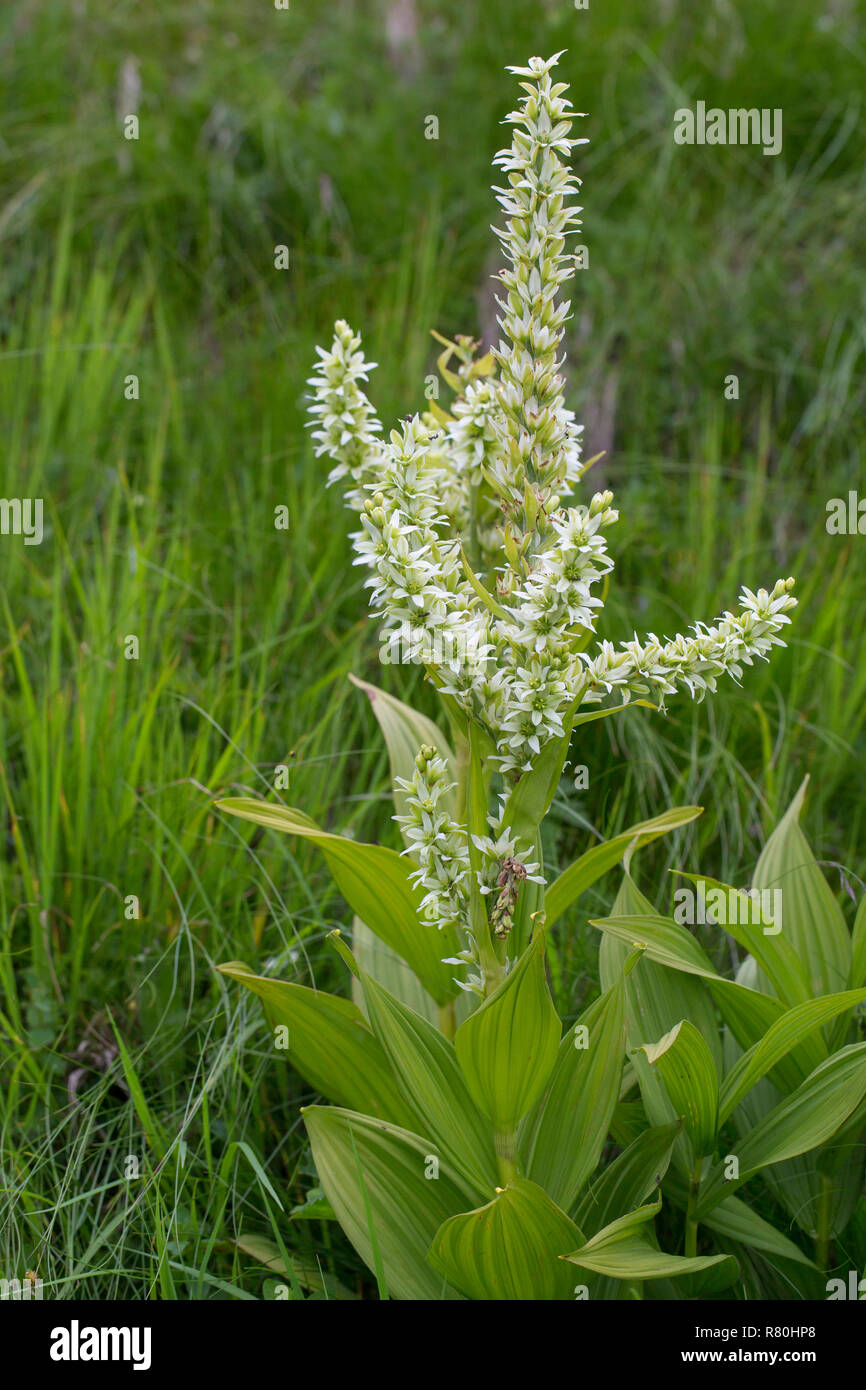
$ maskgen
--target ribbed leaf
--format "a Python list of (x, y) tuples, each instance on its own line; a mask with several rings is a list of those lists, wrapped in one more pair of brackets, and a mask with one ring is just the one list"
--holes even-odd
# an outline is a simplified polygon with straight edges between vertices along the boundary
[(617, 1279), (644, 1280), (679, 1277), (718, 1267), (720, 1282), (716, 1287), (724, 1287), (736, 1278), (739, 1268), (736, 1260), (726, 1255), (687, 1258), (667, 1254), (655, 1248), (642, 1228), (655, 1217), (662, 1205), (660, 1200), (654, 1204), (645, 1206), (607, 1225), (582, 1246), (564, 1257), (570, 1262), (592, 1272)]
[(700, 1032), (689, 1020), (683, 1020), (655, 1044), (645, 1044), (643, 1049), (649, 1063), (660, 1071), (675, 1112), (682, 1117), (695, 1159), (702, 1157), (713, 1150), (718, 1123), (719, 1085), (712, 1055)]
[[(709, 990), (715, 999), (724, 1020), (740, 1048), (748, 1050), (761, 1040), (769, 1029), (789, 1012), (780, 1000), (747, 985), (746, 978), (757, 979), (757, 968), (753, 958), (747, 957), (738, 973), (737, 981), (718, 980), (707, 983)], [(790, 1053), (781, 1059), (767, 1075), (783, 1094), (795, 1089), (829, 1054), (820, 1034), (814, 1033), (804, 1036)]]
[[(386, 742), (389, 756), (392, 790), (396, 812), (403, 815), (406, 810), (406, 794), (396, 786), (396, 777), (411, 780), (417, 755), (423, 745), (433, 746), (448, 765), (449, 781), (456, 782), (456, 760), (446, 737), (434, 722), (381, 689), (350, 674), (349, 680), (367, 695)], [(442, 799), (443, 808), (453, 815), (456, 809), (453, 792)]]
[(322, 851), (333, 877), (345, 900), (370, 929), (406, 961), (438, 1004), (446, 1003), (460, 992), (453, 978), (453, 968), (443, 963), (443, 958), (456, 955), (459, 948), (453, 929), (438, 931), (419, 917), (421, 893), (409, 879), (411, 867), (398, 853), (384, 846), (360, 843), (322, 830), (300, 811), (247, 798), (229, 798), (216, 803), (221, 809), (247, 820), (307, 839)]
[(487, 1204), (478, 1210), (449, 1218), (437, 1233), (429, 1253), (430, 1262), (452, 1285), (474, 1300), (563, 1300), (571, 1298), (574, 1276), (559, 1257), (583, 1237), (577, 1227), (536, 1183), (516, 1177)]
[[(538, 1120), (528, 1146), (525, 1171), (562, 1209), (569, 1210), (596, 1167), (608, 1135), (611, 1118), (618, 1099), (625, 1046), (624, 984), (622, 979), (594, 1003), (563, 1037)], [(587, 1046), (577, 1046), (583, 1039), (583, 1029), (587, 1035)]]
[(423, 1128), (449, 1160), (456, 1176), (473, 1202), (486, 1199), (497, 1185), (497, 1170), (492, 1130), (473, 1104), (461, 1072), (454, 1046), (428, 1021), (408, 1008), (369, 977), (362, 976), (371, 1026), (387, 1057), (401, 1092)]
[(314, 1089), (336, 1103), (403, 1125), (414, 1123), (414, 1117), (399, 1090), (385, 1053), (356, 1006), (347, 1000), (297, 984), (257, 976), (239, 961), (218, 966), (220, 972), (238, 981), (261, 999), (270, 1022), (288, 1028), (288, 1047), (283, 1054)]
[(735, 1196), (729, 1196), (702, 1219), (702, 1223), (717, 1234), (772, 1256), (787, 1259), (814, 1268), (813, 1262), (801, 1251), (797, 1245)]
[(853, 1008), (866, 998), (866, 988), (822, 997), (796, 1006), (788, 1011), (772, 1025), (762, 1039), (743, 1054), (725, 1078), (721, 1088), (719, 1123), (723, 1123), (739, 1104), (748, 1091), (803, 1039), (830, 1019)]
[(591, 920), (591, 925), (614, 937), (629, 947), (644, 946), (648, 959), (676, 970), (714, 980), (718, 975), (706, 953), (697, 941), (686, 929), (669, 918), (656, 914), (639, 914)]
[(441, 1166), (437, 1179), (424, 1176), (434, 1149), (426, 1138), (349, 1110), (314, 1106), (303, 1111), (319, 1180), (342, 1228), (355, 1250), (372, 1271), (380, 1262), (389, 1294), (400, 1300), (432, 1300), (460, 1298), (458, 1291), (448, 1287), (427, 1263), (427, 1251), (438, 1229), (449, 1216), (463, 1209), (465, 1197)]
[[(655, 1042), (683, 1018), (689, 1018), (698, 1028), (711, 1051), (719, 1073), (721, 1069), (721, 1050), (716, 1013), (704, 978), (685, 971), (666, 968), (645, 954), (628, 977), (626, 989), (627, 1035), (628, 1050), (639, 1082), (643, 1104), (649, 1123), (655, 1126), (669, 1124), (678, 1118), (660, 1074), (650, 1065), (641, 1049), (644, 1044)], [(651, 906), (626, 871), (611, 914), (611, 918), (653, 915)], [(628, 954), (627, 945), (605, 932), (599, 958), (602, 987), (606, 989), (624, 968)], [(673, 1162), (685, 1174), (692, 1166), (687, 1137), (683, 1133), (676, 1143)]]
[[(370, 975), (408, 1006), (437, 1024), (439, 1017), (439, 1005), (425, 989), (405, 961), (378, 937), (355, 914), (352, 929), (352, 950), (359, 969)], [(351, 984), (353, 1002), (366, 1014), (366, 1007), (361, 982), (353, 977)]]
[(759, 858), (753, 878), (753, 887), (759, 889), (780, 889), (783, 901), (783, 932), (807, 970), (813, 995), (824, 995), (846, 989), (851, 963), (851, 942), (843, 914), (816, 862), (798, 822), (808, 783), (808, 776), (803, 782), (783, 818), (767, 842)]
[[(713, 894), (722, 894), (724, 905), (718, 925), (757, 960), (780, 999), (790, 1006), (806, 1001), (813, 995), (806, 969), (785, 934), (785, 922), (778, 924), (763, 916), (758, 905), (743, 892), (703, 875), (681, 874), (712, 901)], [(783, 895), (786, 908), (790, 894), (786, 891)]]
[(697, 1213), (700, 1219), (735, 1188), (761, 1169), (815, 1148), (830, 1139), (866, 1096), (866, 1042), (844, 1048), (821, 1064), (797, 1090), (773, 1107), (731, 1152), (739, 1161), (739, 1177), (727, 1179), (724, 1165), (718, 1165), (700, 1194)]
[(675, 1143), (683, 1125), (679, 1122), (649, 1128), (636, 1139), (605, 1169), (581, 1198), (574, 1212), (574, 1220), (588, 1236), (592, 1236), (620, 1215), (639, 1206), (659, 1187), (667, 1172)]
[(620, 834), (589, 849), (560, 874), (547, 890), (545, 898), (545, 919), (548, 928), (561, 916), (563, 912), (597, 880), (622, 860), (630, 846), (636, 841), (635, 848), (639, 848), (691, 821), (701, 814), (703, 808), (695, 806), (673, 808), (658, 816), (634, 825)]
[(544, 969), (544, 935), (540, 930), (503, 982), (456, 1031), (455, 1046), (460, 1066), (474, 1101), (499, 1129), (513, 1128), (543, 1093), (557, 1057), (561, 1026), (550, 996)]

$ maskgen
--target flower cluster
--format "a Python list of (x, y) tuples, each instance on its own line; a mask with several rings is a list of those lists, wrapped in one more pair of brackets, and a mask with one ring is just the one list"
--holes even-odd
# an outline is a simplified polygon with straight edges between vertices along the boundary
[[(700, 700), (724, 674), (740, 680), (744, 666), (767, 656), (790, 619), (792, 579), (780, 579), (770, 591), (743, 589), (739, 613), (727, 612), (712, 625), (694, 623), (691, 634), (613, 644), (595, 637), (605, 586), (613, 567), (605, 532), (617, 519), (611, 492), (596, 493), (586, 505), (570, 499), (582, 475), (580, 429), (564, 402), (563, 333), (570, 306), (559, 294), (575, 270), (566, 240), (579, 224), (572, 197), (580, 184), (568, 167), (573, 119), (565, 84), (552, 81), (558, 56), (513, 69), (527, 95), (506, 121), (514, 127), (511, 145), (494, 158), (508, 185), (495, 190), (506, 224), (497, 233), (507, 263), (499, 275), (502, 341), (478, 364), (467, 338), (450, 345), (462, 362), (458, 375), (442, 372), (457, 393), (449, 413), (437, 405), (406, 421), (386, 439), (362, 386), (373, 365), (364, 359), (359, 337), (341, 321), (329, 353), (319, 349), (311, 411), (316, 451), (335, 461), (331, 479), (345, 480), (349, 504), (358, 512), (357, 562), (370, 568), (371, 604), (383, 617), (387, 645), (400, 646), (401, 660), (420, 661), (439, 690), (457, 702), (493, 742), (493, 762), (508, 779), (520, 778), (580, 705), (617, 707), (640, 695), (659, 705), (681, 687)], [(440, 768), (428, 758), (415, 774), (406, 826), (431, 918), (457, 921), (464, 910), (468, 855), (465, 830), (442, 819)], [(527, 865), (500, 880), (508, 854), (492, 851), (485, 858), (495, 871), (484, 888), (499, 891), (503, 924)]]
[(441, 929), (449, 925), (462, 926), (465, 922), (466, 884), (470, 870), (470, 863), (466, 830), (454, 822), (441, 802), (455, 785), (448, 781), (447, 765), (431, 746), (423, 746), (418, 754), (412, 779), (396, 778), (399, 789), (406, 795), (407, 812), (394, 818), (402, 827), (409, 851), (419, 867), (411, 877), (425, 890), (421, 908), (427, 919)]

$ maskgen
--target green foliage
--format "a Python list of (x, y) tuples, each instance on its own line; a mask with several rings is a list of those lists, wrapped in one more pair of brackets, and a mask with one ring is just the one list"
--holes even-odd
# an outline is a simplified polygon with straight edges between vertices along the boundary
[[(582, 12), (579, 43), (572, 5), (418, 0), (419, 46), (407, 67), (355, 0), (276, 11), (259, 0), (181, 0), (159, 12), (96, 0), (70, 7), (11, 1), (0, 13), (4, 90), (0, 389), (6, 494), (46, 496), (47, 543), (38, 551), (0, 544), (2, 698), (0, 702), (0, 1129), (3, 1268), (39, 1267), (52, 1298), (269, 1298), (276, 1277), (299, 1295), (357, 1297), (367, 1285), (335, 1225), (287, 1217), (315, 1180), (297, 1110), (310, 1084), (271, 1060), (254, 998), (211, 973), (211, 963), (239, 956), (319, 991), (343, 988), (325, 934), (351, 922), (317, 852), (293, 836), (248, 837), (195, 795), (253, 796), (272, 787), (275, 763), (291, 765), (291, 799), (329, 829), (393, 844), (373, 709), (345, 697), (348, 670), (376, 679), (344, 533), (306, 448), (297, 387), (316, 342), (338, 311), (368, 322), (384, 411), (405, 412), (439, 353), (427, 330), (474, 328), (489, 279), (487, 167), (511, 85), (500, 64), (532, 49), (570, 48), (563, 65), (588, 119), (580, 171), (595, 199), (569, 340), (575, 406), (636, 526), (618, 569), (627, 612), (640, 597), (647, 627), (666, 632), (694, 604), (708, 611), (767, 550), (780, 560), (800, 550), (800, 632), (776, 665), (699, 709), (588, 725), (577, 755), (593, 768), (589, 790), (561, 782), (543, 832), (549, 876), (667, 804), (703, 803), (705, 815), (643, 851), (647, 883), (678, 864), (744, 883), (765, 835), (809, 769), (809, 836), (819, 859), (857, 868), (863, 833), (862, 773), (866, 670), (855, 649), (866, 590), (856, 542), (826, 536), (822, 503), (856, 478), (864, 398), (859, 311), (864, 291), (859, 49), (853, 10), (819, 27), (809, 0), (663, 15), (636, 1)], [(671, 152), (671, 106), (711, 87), (722, 104), (785, 105), (785, 153), (754, 161), (747, 150)], [(546, 943), (553, 994), (569, 1027), (597, 991), (596, 947), (584, 921), (610, 914), (613, 872), (572, 902)], [(679, 976), (749, 1049), (786, 1010), (777, 997)], [(743, 1199), (788, 1231), (790, 1210), (756, 1179), (701, 1223), (736, 1244), (741, 1216), (782, 1261), (781, 1237)], [(435, 1022), (439, 1007), (379, 937), (359, 926), (352, 943), (358, 963)], [(142, 138), (124, 145), (116, 116), (122, 68), (133, 57), (142, 78)], [(790, 1093), (823, 1058), (813, 1035), (771, 1072)], [(866, 903), (861, 899), (849, 985), (866, 984)], [(856, 1209), (834, 1252), (866, 1269)], [(287, 1206), (280, 1212), (235, 1140), (242, 1134)], [(267, 545), (273, 502), (290, 506), (292, 534)], [(729, 369), (741, 372), (741, 401), (720, 407), (717, 384)], [(817, 1213), (805, 1185), (780, 1188), (809, 1225)], [(439, 142), (411, 138), (428, 110), (443, 113)], [(728, 946), (701, 932), (715, 968), (730, 974)], [(274, 241), (293, 246), (291, 276), (272, 272)], [(141, 1183), (130, 1187), (116, 1161), (127, 1152), (141, 1157)], [(151, 1147), (136, 1095), (166, 1140), (161, 1161)], [(277, 1262), (259, 1263), (247, 1232), (264, 1230)], [(139, 663), (117, 658), (125, 631), (142, 636)], [(122, 399), (127, 371), (141, 374), (141, 402)], [(141, 919), (125, 918), (120, 893), (140, 894)], [(432, 713), (423, 692), (404, 685), (398, 693)], [(128, 1047), (122, 1069), (106, 1008)], [(84, 1066), (73, 1106), (66, 1082)]]
[[(720, 975), (687, 926), (655, 912), (633, 883), (629, 865), (648, 827), (636, 827), (614, 913), (595, 923), (606, 934), (608, 991), (563, 1035), (545, 975), (543, 914), (519, 958), (454, 1033), (454, 1017), (441, 1010), (437, 1026), (367, 973), (359, 974), (370, 1023), (345, 1002), (311, 995), (377, 1051), (362, 1084), (380, 1098), (367, 1112), (314, 1108), (305, 1115), (322, 1188), (347, 1236), (390, 1296), (399, 1298), (558, 1299), (622, 1295), (710, 1297), (739, 1285), (742, 1252), (754, 1252), (806, 1297), (814, 1296), (815, 1265), (799, 1246), (733, 1193), (761, 1179), (784, 1202), (784, 1167), (807, 1153), (822, 1224), (815, 1232), (817, 1266), (827, 1268), (829, 1244), (851, 1217), (866, 1154), (866, 1041), (855, 1041), (865, 988), (762, 1007), (774, 996)], [(737, 913), (731, 925), (741, 939), (745, 911), (758, 919), (768, 965), (781, 956), (804, 973), (817, 954), (824, 922), (799, 901), (822, 902), (819, 874), (797, 823), (801, 794), (771, 837), (762, 864), (784, 879), (784, 912), (800, 927), (789, 942), (747, 895), (729, 890), (721, 899)], [(309, 1081), (338, 1101), (364, 1065), (335, 1043), (323, 1021), (315, 1044), (303, 1033), (287, 1054)], [(270, 1018), (295, 1019), (294, 1000), (311, 993), (228, 966), (224, 970), (263, 996)], [(636, 1093), (631, 1122), (639, 1131), (612, 1162), (604, 1158), (623, 1098)], [(399, 739), (391, 737), (392, 776), (414, 762), (410, 712), (400, 710)], [(657, 818), (651, 833), (665, 833), (693, 813), (687, 808)], [(667, 1241), (680, 1221), (682, 1249), (662, 1247), (658, 1222), (665, 1204)], [(409, 1116), (398, 1128), (387, 1111), (397, 1090)], [(247, 804), (224, 808), (267, 823), (268, 811)], [(837, 946), (847, 974), (852, 952), (847, 927)], [(472, 761), (464, 766), (457, 796), (471, 796)], [(296, 833), (297, 815), (270, 817), (270, 825)], [(590, 1282), (575, 1286), (569, 1262)], [(754, 1040), (736, 1057), (736, 1037)], [(401, 948), (404, 962), (413, 950), (408, 933)], [(762, 1106), (757, 1123), (749, 1103)]]

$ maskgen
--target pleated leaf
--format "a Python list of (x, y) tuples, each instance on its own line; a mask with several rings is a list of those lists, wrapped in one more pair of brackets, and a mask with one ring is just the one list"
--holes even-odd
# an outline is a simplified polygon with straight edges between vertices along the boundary
[(740, 1058), (725, 1078), (721, 1088), (719, 1123), (723, 1123), (740, 1103), (749, 1090), (803, 1039), (832, 1018), (852, 1009), (866, 998), (866, 988), (818, 998), (796, 1006), (789, 1010), (770, 1027), (764, 1037)]
[[(682, 874), (682, 876), (697, 886), (699, 892), (706, 895), (708, 921), (712, 912), (713, 900), (722, 905), (715, 910), (719, 928), (725, 931), (757, 960), (778, 997), (789, 1006), (806, 1001), (813, 996), (807, 971), (786, 935), (784, 917), (781, 924), (762, 914), (759, 905), (742, 892), (718, 881), (701, 875)], [(785, 892), (784, 899), (786, 905), (790, 895)]]
[(456, 1032), (454, 1047), (472, 1099), (498, 1129), (514, 1128), (544, 1091), (557, 1057), (561, 1026), (549, 992), (544, 967), (544, 934), (540, 930), (505, 979)]
[(559, 1257), (583, 1237), (577, 1227), (536, 1183), (517, 1177), (497, 1193), (491, 1202), (478, 1210), (449, 1218), (438, 1231), (429, 1252), (430, 1263), (455, 1287), (472, 1300), (566, 1300), (573, 1295), (574, 1275)]
[(777, 889), (781, 891), (783, 907), (783, 933), (806, 968), (813, 995), (824, 995), (846, 989), (851, 963), (851, 941), (843, 914), (813, 855), (798, 822), (808, 783), (808, 776), (801, 785), (786, 813), (764, 847), (755, 870), (752, 887), (759, 889)]
[[(673, 1123), (679, 1118), (659, 1072), (650, 1065), (641, 1049), (644, 1044), (654, 1043), (685, 1017), (697, 1026), (712, 1053), (717, 1070), (721, 1074), (721, 1045), (716, 1012), (708, 992), (705, 978), (686, 971), (670, 969), (647, 957), (646, 952), (627, 978), (626, 995), (628, 1051), (639, 1083), (648, 1124), (655, 1126)], [(606, 989), (625, 967), (628, 956), (628, 945), (605, 932), (599, 958), (602, 987)], [(652, 915), (650, 904), (626, 871), (610, 919)], [(673, 1160), (677, 1168), (686, 1173), (692, 1166), (687, 1137), (684, 1132), (676, 1142)]]
[(702, 1217), (735, 1188), (761, 1169), (816, 1148), (834, 1135), (866, 1096), (866, 1043), (859, 1043), (842, 1049), (820, 1065), (800, 1087), (770, 1110), (731, 1152), (738, 1160), (740, 1176), (726, 1180), (724, 1165), (718, 1165), (700, 1195), (697, 1216)]
[(437, 930), (420, 918), (421, 893), (410, 880), (411, 865), (396, 852), (384, 846), (361, 843), (323, 830), (300, 811), (247, 798), (229, 798), (216, 803), (222, 810), (262, 825), (307, 839), (321, 851), (337, 886), (351, 908), (371, 930), (404, 959), (436, 1001), (443, 1005), (459, 993), (451, 967), (442, 963), (444, 957), (455, 956), (459, 948), (454, 929)]
[(738, 1263), (733, 1257), (724, 1255), (705, 1257), (683, 1257), (666, 1254), (656, 1248), (642, 1228), (656, 1216), (662, 1204), (660, 1200), (654, 1204), (645, 1206), (609, 1224), (583, 1245), (566, 1256), (568, 1261), (594, 1273), (618, 1279), (635, 1280), (650, 1280), (690, 1275), (717, 1267), (719, 1279), (716, 1287), (723, 1287), (733, 1282), (738, 1273)]
[(557, 1057), (537, 1123), (528, 1146), (526, 1158), (526, 1175), (539, 1183), (557, 1204), (568, 1211), (598, 1164), (618, 1098), (624, 1058), (625, 1032), (624, 986), (622, 978), (581, 1016), (574, 1028), (568, 1030), (560, 1042)]
[(719, 1087), (714, 1060), (699, 1030), (687, 1019), (681, 1021), (655, 1044), (644, 1044), (643, 1049), (649, 1063), (661, 1072), (673, 1109), (683, 1120), (686, 1133), (691, 1143), (693, 1157), (697, 1160), (713, 1150), (718, 1123)]
[(658, 816), (634, 825), (618, 835), (589, 849), (557, 877), (547, 890), (545, 900), (545, 919), (548, 928), (598, 879), (620, 862), (632, 845), (637, 849), (693, 820), (702, 813), (703, 808), (696, 806), (685, 806), (671, 809)]
[[(433, 721), (379, 688), (350, 674), (349, 681), (368, 696), (388, 749), (393, 796), (396, 812), (404, 815), (406, 811), (406, 794), (396, 786), (396, 778), (411, 779), (417, 755), (423, 745), (433, 746), (446, 763), (449, 774), (448, 780), (456, 783), (457, 775), (455, 757), (446, 737)], [(453, 814), (456, 808), (454, 792), (442, 799), (443, 808)]]
[[(753, 959), (747, 956), (738, 974), (737, 981), (720, 980), (709, 982), (708, 986), (730, 1031), (740, 1048), (748, 1050), (760, 1042), (768, 1030), (784, 1018), (788, 1010), (780, 1000), (747, 985), (744, 977), (757, 978), (757, 968)], [(766, 1075), (784, 1093), (794, 1090), (829, 1054), (820, 1033), (813, 1033), (803, 1036), (789, 1054), (782, 1057)], [(744, 970), (748, 966), (752, 967), (751, 971)]]
[(240, 961), (218, 966), (220, 972), (244, 985), (261, 999), (270, 1022), (288, 1028), (287, 1049), (276, 1054), (285, 1056), (312, 1088), (334, 1102), (399, 1124), (413, 1124), (414, 1117), (401, 1094), (386, 1055), (358, 1008), (346, 999), (296, 984), (256, 975)]
[(441, 1165), (438, 1177), (424, 1177), (436, 1152), (425, 1137), (348, 1110), (314, 1106), (303, 1111), (319, 1180), (343, 1230), (362, 1260), (374, 1272), (379, 1265), (390, 1296), (402, 1300), (435, 1300), (461, 1297), (428, 1264), (427, 1252), (438, 1229), (448, 1217), (464, 1209), (466, 1197)]
[(708, 979), (716, 979), (718, 975), (705, 951), (687, 929), (669, 918), (656, 914), (645, 913), (610, 917), (592, 920), (590, 924), (631, 948), (643, 945), (650, 960), (683, 972)]
[(473, 1202), (487, 1198), (497, 1185), (497, 1167), (491, 1126), (478, 1111), (471, 1098), (458, 1063), (454, 1045), (430, 1022), (404, 1005), (368, 976), (362, 976), (371, 1026), (387, 1057), (401, 1092), (423, 1127), (450, 1162), (456, 1177)]
[(682, 1129), (681, 1121), (667, 1125), (651, 1127), (638, 1136), (599, 1176), (581, 1198), (574, 1212), (574, 1220), (588, 1236), (592, 1236), (621, 1215), (640, 1206), (661, 1184), (668, 1170), (675, 1143)]

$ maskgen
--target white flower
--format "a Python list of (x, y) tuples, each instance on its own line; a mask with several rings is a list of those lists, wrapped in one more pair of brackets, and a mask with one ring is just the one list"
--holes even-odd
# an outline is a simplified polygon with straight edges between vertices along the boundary
[[(575, 270), (567, 239), (578, 227), (577, 180), (567, 165), (573, 148), (586, 142), (571, 137), (574, 115), (561, 84), (550, 77), (560, 55), (511, 70), (525, 80), (523, 102), (505, 119), (513, 128), (511, 144), (494, 158), (507, 184), (495, 190), (505, 222), (498, 236), (507, 262), (499, 277), (502, 340), (482, 362), (473, 361), (474, 345), (464, 337), (445, 347), (462, 362), (456, 374), (442, 370), (457, 395), (448, 414), (437, 404), (383, 438), (375, 413), (362, 388), (373, 365), (364, 359), (360, 338), (342, 321), (310, 380), (316, 454), (328, 454), (336, 463), (329, 480), (345, 480), (348, 500), (360, 515), (355, 561), (369, 568), (370, 603), (383, 620), (384, 653), (423, 663), (437, 688), (482, 727), (495, 746), (493, 761), (510, 783), (529, 770), (550, 739), (563, 738), (569, 714), (580, 705), (622, 705), (643, 696), (660, 706), (679, 689), (702, 700), (724, 674), (740, 681), (745, 667), (768, 656), (790, 619), (792, 580), (779, 580), (771, 591), (743, 589), (740, 610), (662, 641), (653, 634), (616, 645), (605, 638), (594, 641), (613, 564), (604, 533), (617, 519), (611, 492), (596, 493), (587, 505), (563, 503), (582, 476), (579, 427), (564, 401), (563, 334), (570, 305), (559, 296)], [(403, 823), (430, 921), (467, 926), (470, 882), (467, 832), (441, 808), (443, 768), (430, 756), (403, 787), (410, 799)], [(524, 863), (495, 837), (478, 848), (485, 895), (506, 874), (497, 904), (497, 932), (507, 931), (520, 883), (538, 867)], [(463, 963), (476, 960), (470, 938)]]

